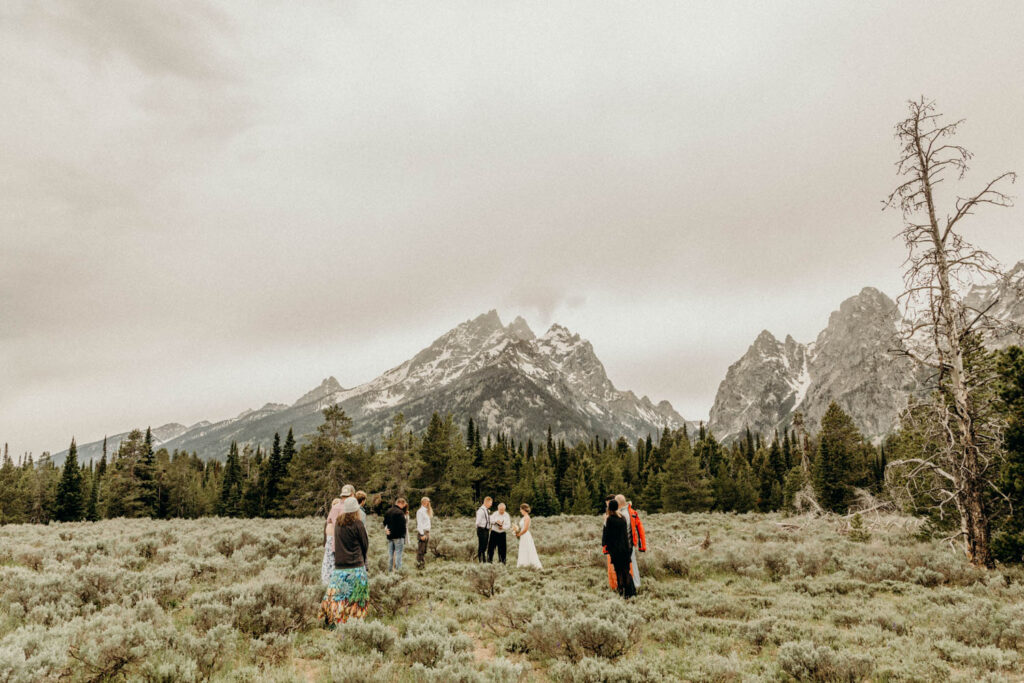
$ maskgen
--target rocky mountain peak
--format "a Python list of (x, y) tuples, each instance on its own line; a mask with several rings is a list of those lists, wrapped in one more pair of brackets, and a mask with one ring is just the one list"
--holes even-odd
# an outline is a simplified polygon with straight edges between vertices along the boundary
[(784, 345), (763, 331), (744, 356), (730, 368), (720, 387), (711, 413), (710, 428), (721, 438), (731, 438), (747, 427), (765, 434), (788, 425), (794, 411), (803, 411), (809, 429), (815, 429), (829, 403), (834, 400), (852, 415), (863, 433), (870, 438), (879, 438), (890, 430), (896, 415), (915, 385), (915, 374), (907, 360), (891, 353), (898, 345), (899, 314), (896, 305), (887, 295), (873, 287), (865, 287), (857, 294), (844, 300), (829, 317), (827, 325), (812, 344), (803, 345), (787, 334)]
[(179, 423), (168, 423), (153, 429), (152, 434), (155, 440), (160, 443), (174, 438), (186, 431), (187, 427)]
[(543, 340), (555, 340), (578, 341), (580, 338), (578, 334), (573, 334), (569, 329), (562, 325), (557, 323), (553, 323), (541, 338)]
[(536, 336), (525, 320), (521, 316), (517, 316), (508, 326), (506, 329), (510, 336), (523, 341), (532, 341), (536, 339)]
[(293, 405), (303, 405), (319, 401), (335, 393), (344, 391), (344, 389), (335, 377), (331, 376), (326, 378), (316, 387), (305, 394), (296, 401)]

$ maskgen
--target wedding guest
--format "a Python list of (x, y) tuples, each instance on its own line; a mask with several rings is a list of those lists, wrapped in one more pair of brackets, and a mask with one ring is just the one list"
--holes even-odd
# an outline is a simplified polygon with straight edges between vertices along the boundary
[(342, 500), (336, 497), (332, 502), (327, 518), (324, 530), (325, 537), (324, 550), (321, 571), (321, 577), (322, 583), (326, 586), (329, 582), (331, 573), (334, 568), (334, 525), (341, 513), (342, 509)]
[(361, 520), (365, 523), (366, 517), (366, 513), (364, 507), (367, 495), (364, 491), (360, 490), (355, 492), (354, 496), (357, 501), (359, 505), (359, 512)]
[(626, 521), (618, 512), (618, 502), (614, 499), (608, 502), (608, 509), (609, 513), (603, 530), (602, 541), (604, 552), (608, 554), (615, 571), (618, 593), (628, 600), (636, 594), (630, 571), (631, 545)]
[(383, 523), (388, 541), (388, 562), (386, 571), (390, 573), (393, 569), (400, 572), (402, 565), (402, 557), (407, 534), (407, 501), (400, 496), (384, 516)]
[(422, 570), (425, 566), (425, 561), (429, 540), (433, 513), (430, 501), (428, 497), (421, 498), (421, 506), (417, 512), (416, 518), (417, 522), (418, 545), (417, 550), (417, 568)]
[(510, 515), (506, 511), (506, 507), (504, 503), (499, 503), (497, 510), (490, 518), (491, 524), (490, 536), (488, 545), (487, 562), (493, 562), (495, 550), (497, 550), (500, 563), (505, 564), (507, 551), (506, 534), (512, 523)]
[[(605, 550), (604, 554), (607, 556), (607, 565), (608, 581), (610, 589), (614, 591), (618, 591), (615, 569), (610, 558)], [(607, 524), (607, 520), (610, 514), (608, 505), (614, 499), (614, 495), (608, 495), (605, 499), (604, 504), (605, 508), (604, 517), (605, 524)]]
[(477, 554), (477, 561), (482, 563), (487, 561), (486, 557), (489, 539), (490, 524), (490, 510), (492, 503), (492, 498), (488, 496), (483, 499), (481, 504), (476, 513), (476, 529), (478, 545)]
[(365, 616), (369, 597), (369, 583), (366, 568), (367, 561), (368, 539), (365, 527), (360, 519), (358, 502), (350, 496), (342, 505), (342, 514), (335, 525), (334, 535), (335, 565), (321, 603), (320, 613), (325, 626), (331, 629), (351, 619), (360, 619)]

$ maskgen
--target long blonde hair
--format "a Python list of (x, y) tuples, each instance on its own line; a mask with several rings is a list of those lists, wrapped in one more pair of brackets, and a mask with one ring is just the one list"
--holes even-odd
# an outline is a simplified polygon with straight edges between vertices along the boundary
[(423, 497), (421, 500), (421, 505), (426, 502), (426, 507), (429, 517), (432, 518), (434, 514), (431, 503), (428, 497)]

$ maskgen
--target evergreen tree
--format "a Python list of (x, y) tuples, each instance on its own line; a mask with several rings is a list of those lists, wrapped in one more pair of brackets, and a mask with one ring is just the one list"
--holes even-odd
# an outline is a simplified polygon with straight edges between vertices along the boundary
[(564, 441), (560, 440), (557, 447), (557, 454), (554, 464), (554, 483), (557, 496), (563, 507), (567, 508), (573, 488), (574, 483), (567, 475), (570, 465), (570, 459), (569, 452)]
[(296, 442), (294, 437), (292, 428), (290, 426), (282, 450), (282, 464), (283, 472), (287, 472), (292, 459), (296, 453)]
[(445, 471), (449, 436), (446, 432), (444, 422), (436, 410), (432, 415), (420, 446), (420, 459), (422, 463), (418, 480), (418, 487), (425, 495), (432, 495), (435, 490)]
[[(413, 484), (418, 478), (422, 463), (415, 438), (406, 426), (404, 415), (400, 413), (394, 416), (391, 430), (384, 439), (383, 447), (373, 455), (373, 472), (370, 482), (372, 488), (381, 492), (385, 500), (390, 502), (399, 496), (411, 496)], [(468, 431), (473, 432), (472, 419)]]
[(575, 463), (572, 469), (569, 513), (574, 514), (589, 515), (595, 513), (594, 506), (593, 493), (587, 480), (586, 468), (586, 462), (581, 459)]
[(82, 476), (77, 460), (77, 448), (75, 439), (72, 439), (59, 483), (57, 488), (56, 505), (54, 516), (58, 521), (66, 522), (82, 520), (85, 504), (84, 495), (82, 487)]
[[(361, 445), (353, 443), (351, 437), (352, 421), (341, 406), (333, 405), (322, 410), (324, 420), (310, 440), (290, 460), (287, 476), (281, 488), (287, 493), (282, 498), (280, 505), (283, 515), (308, 515), (326, 513), (332, 499), (338, 495), (345, 484), (351, 484), (357, 487), (364, 485), (369, 470), (367, 450)], [(282, 455), (287, 452), (289, 441), (287, 437)]]
[(672, 452), (666, 464), (661, 483), (661, 494), (662, 510), (666, 512), (693, 512), (709, 510), (713, 502), (712, 487), (697, 459), (688, 448), (676, 447)]
[[(701, 467), (711, 478), (717, 474), (723, 458), (721, 446), (710, 431), (706, 431), (702, 429), (701, 432), (702, 436), (694, 445), (692, 450), (698, 461)], [(688, 440), (687, 442), (687, 448), (689, 448)]]
[(798, 463), (788, 472), (783, 483), (783, 508), (788, 511), (795, 511), (795, 500), (797, 493), (803, 489), (806, 483), (802, 468)]
[(752, 462), (755, 452), (754, 437), (748, 425), (745, 429), (745, 433), (744, 446), (745, 444), (744, 455), (746, 456), (748, 463)]
[(158, 498), (157, 485), (155, 480), (156, 472), (155, 454), (153, 448), (153, 438), (151, 429), (147, 427), (141, 454), (135, 465), (135, 479), (136, 491), (135, 495), (139, 508), (137, 516), (152, 517), (156, 515)]
[(242, 489), (243, 483), (237, 442), (231, 441), (221, 484), (221, 491), (217, 509), (218, 515), (235, 517), (241, 514)]
[(836, 403), (832, 401), (822, 418), (818, 454), (814, 464), (812, 478), (819, 504), (826, 510), (837, 512), (845, 512), (852, 498), (853, 465), (855, 456), (861, 448), (863, 440), (851, 417), (840, 408)]
[(997, 367), (999, 378), (997, 390), (1006, 422), (1006, 427), (1003, 438), (1006, 457), (1000, 472), (999, 485), (1004, 498), (995, 502), (1000, 513), (994, 519), (992, 547), (994, 557), (1003, 562), (1024, 562), (1024, 349), (1015, 346), (1007, 349), (997, 356)]
[(96, 521), (100, 519), (98, 503), (99, 499), (99, 490), (101, 483), (101, 478), (97, 467), (92, 476), (84, 515), (86, 520), (91, 521)]
[(263, 515), (268, 516), (277, 509), (280, 496), (280, 485), (286, 473), (286, 468), (283, 458), (279, 433), (275, 432), (273, 439), (271, 451), (268, 461)]
[(112, 461), (106, 468), (101, 503), (107, 517), (141, 517), (150, 516), (152, 508), (146, 504), (150, 502), (145, 494), (152, 491), (151, 486), (145, 490), (140, 484), (140, 472), (145, 469), (146, 445), (143, 433), (135, 428), (122, 440)]
[(500, 436), (491, 446), (483, 452), (482, 469), (480, 477), (486, 488), (486, 492), (493, 497), (496, 502), (507, 502), (510, 495), (513, 482), (513, 460), (506, 443)]

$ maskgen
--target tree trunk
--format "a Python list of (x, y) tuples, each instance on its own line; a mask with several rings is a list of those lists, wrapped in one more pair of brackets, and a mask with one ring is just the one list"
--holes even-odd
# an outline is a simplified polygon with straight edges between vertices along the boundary
[(960, 485), (956, 493), (962, 517), (962, 528), (965, 534), (965, 548), (968, 558), (975, 566), (994, 567), (990, 549), (990, 530), (983, 497), (983, 483), (978, 478), (979, 454), (970, 406), (970, 390), (966, 380), (963, 347), (959, 322), (954, 310), (950, 271), (945, 242), (937, 219), (932, 190), (931, 170), (918, 129), (915, 141), (921, 173), (922, 187), (929, 220), (930, 235), (935, 252), (935, 266), (939, 287), (937, 318), (947, 349), (938, 349), (940, 362), (949, 368), (949, 390), (953, 401), (954, 441), (951, 445), (961, 458)]
[(975, 480), (966, 481), (962, 496), (964, 500), (963, 509), (965, 514), (964, 518), (967, 535), (965, 542), (967, 556), (970, 562), (976, 566), (988, 568), (994, 568), (994, 560), (991, 553), (990, 542), (990, 527), (984, 503), (982, 482)]

